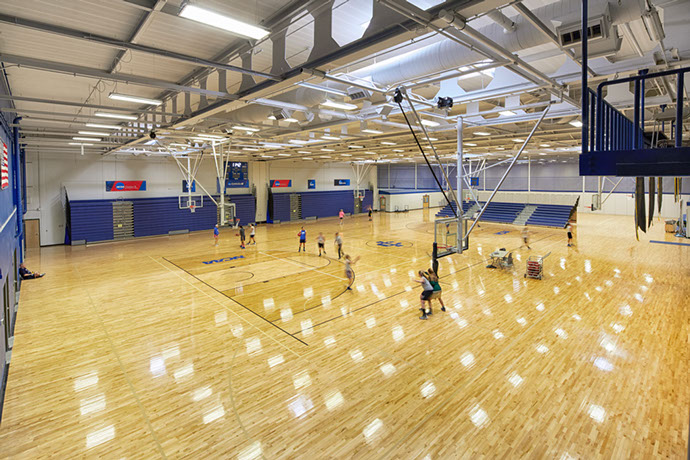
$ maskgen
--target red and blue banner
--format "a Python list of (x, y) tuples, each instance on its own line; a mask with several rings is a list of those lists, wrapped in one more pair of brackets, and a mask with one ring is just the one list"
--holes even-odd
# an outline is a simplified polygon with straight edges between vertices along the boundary
[(134, 191), (146, 191), (146, 181), (106, 181), (106, 192), (111, 192)]
[(270, 180), (270, 185), (272, 188), (279, 187), (291, 187), (291, 180)]

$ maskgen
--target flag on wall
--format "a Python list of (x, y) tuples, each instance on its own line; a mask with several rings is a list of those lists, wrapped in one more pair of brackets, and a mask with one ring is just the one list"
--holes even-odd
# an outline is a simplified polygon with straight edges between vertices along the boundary
[(2, 156), (1, 176), (0, 185), (0, 189), (4, 189), (9, 186), (9, 173), (8, 154), (8, 150), (7, 146), (3, 141)]

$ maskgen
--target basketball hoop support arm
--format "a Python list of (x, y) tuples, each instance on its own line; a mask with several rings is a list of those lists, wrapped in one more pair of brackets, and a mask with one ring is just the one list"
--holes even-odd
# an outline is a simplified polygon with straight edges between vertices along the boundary
[[(194, 172), (189, 168), (184, 166), (169, 148), (168, 146), (164, 145), (158, 141), (156, 141), (159, 146), (165, 148), (170, 155), (175, 161), (178, 166), (184, 177), (191, 178), (194, 183), (195, 181), (195, 177), (199, 167), (203, 158), (203, 151), (200, 152), (200, 157), (195, 160)], [(218, 203), (213, 197), (203, 186), (201, 183), (198, 184), (201, 189), (210, 199), (218, 207)], [(193, 183), (188, 181), (188, 190), (191, 190), (191, 184)]]
[(229, 153), (224, 153), (222, 145), (219, 146), (219, 152), (216, 151), (216, 145), (214, 141), (211, 144), (213, 152), (213, 158), (219, 186), (219, 202), (218, 206), (220, 210), (220, 221), (222, 226), (226, 221), (225, 212), (225, 191), (227, 168), (229, 157)]
[(464, 244), (464, 239), (469, 237), (469, 235), (487, 208), (507, 177), (531, 139), (550, 109), (551, 105), (548, 105), (543, 112), (541, 116), (534, 126), (529, 135), (525, 140), (517, 153), (513, 158), (510, 164), (486, 202), (479, 212), (479, 214), (472, 224), (463, 238), (463, 242)]

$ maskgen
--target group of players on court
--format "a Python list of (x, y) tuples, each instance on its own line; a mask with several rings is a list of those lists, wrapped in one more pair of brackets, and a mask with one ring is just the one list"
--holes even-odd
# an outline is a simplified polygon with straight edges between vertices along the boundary
[[(421, 284), (423, 290), (420, 297), (422, 316), (418, 319), (425, 320), (433, 313), (431, 301), (436, 299), (440, 303), (442, 312), (446, 310), (442, 297), (442, 291), (437, 273), (431, 268), (426, 271), (419, 270), (418, 274), (420, 278), (413, 281)], [(359, 256), (354, 258), (342, 251), (343, 241), (341, 232), (335, 232), (334, 244), (337, 250), (338, 260), (343, 259), (345, 267), (345, 275), (348, 280), (346, 290), (352, 290), (351, 286), (354, 282), (354, 271), (352, 266), (356, 264), (360, 258)], [(299, 239), (298, 252), (306, 251), (306, 244), (307, 234), (303, 225), (297, 235)], [(327, 254), (325, 247), (326, 239), (320, 231), (316, 239), (320, 257)], [(238, 231), (236, 235), (240, 237), (240, 247), (245, 250), (245, 228), (236, 221)], [(530, 235), (526, 224), (521, 233), (523, 245), (530, 249), (529, 243)], [(249, 244), (256, 244), (255, 235), (256, 228), (253, 222), (250, 226)], [(569, 221), (567, 226), (568, 246), (572, 246), (572, 226)], [(215, 224), (214, 231), (215, 246), (218, 246), (219, 234), (219, 227)], [(344, 212), (341, 208), (338, 215), (340, 226), (343, 226)], [(368, 213), (369, 221), (372, 221), (372, 210), (369, 206)]]

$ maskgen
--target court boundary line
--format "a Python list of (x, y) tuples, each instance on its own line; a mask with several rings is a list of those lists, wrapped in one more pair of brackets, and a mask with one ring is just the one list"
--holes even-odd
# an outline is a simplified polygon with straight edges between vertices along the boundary
[(298, 341), (306, 346), (309, 346), (309, 344), (300, 339), (296, 337), (292, 334), (267, 319), (251, 309), (247, 307), (232, 297), (231, 297), (204, 281), (198, 278), (184, 269), (180, 267), (166, 258), (161, 256), (164, 260), (201, 283), (227, 298), (230, 300), (261, 319), (270, 324), (289, 336)]

